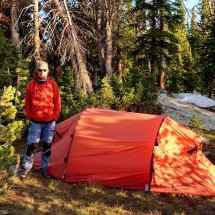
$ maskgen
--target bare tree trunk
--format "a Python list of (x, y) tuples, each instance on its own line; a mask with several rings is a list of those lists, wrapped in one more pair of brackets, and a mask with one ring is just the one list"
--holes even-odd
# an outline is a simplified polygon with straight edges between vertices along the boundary
[(57, 55), (53, 54), (53, 58), (54, 70), (54, 74), (53, 75), (56, 81), (60, 76), (61, 74), (61, 65), (59, 57)]
[[(76, 78), (76, 88), (79, 89), (83, 89), (85, 92), (90, 93), (93, 91), (92, 84), (91, 80), (90, 80), (86, 66), (86, 64), (83, 56), (84, 56), (83, 50), (79, 41), (75, 27), (68, 9), (67, 1), (65, 0), (63, 1), (65, 9), (65, 11), (58, 0), (53, 0), (56, 6), (56, 8), (58, 12), (62, 18), (66, 26), (70, 27), (69, 28), (69, 32), (68, 32), (71, 38), (71, 42), (72, 44), (71, 48), (74, 49), (74, 53), (75, 57), (71, 56), (71, 59), (74, 65)], [(73, 51), (70, 52), (73, 53)]]
[(215, 73), (209, 82), (209, 91), (208, 89), (209, 93), (208, 91), (208, 97), (211, 98), (212, 96), (213, 94), (214, 96), (215, 89), (214, 91), (215, 81)]
[(119, 58), (118, 62), (117, 66), (118, 64), (118, 71), (120, 78), (120, 82), (122, 82), (123, 78), (123, 67), (122, 60), (123, 59)]
[(11, 23), (10, 27), (11, 33), (11, 42), (17, 47), (19, 47), (20, 39), (19, 33), (18, 20), (17, 12), (18, 10), (18, 1), (16, 0), (11, 0), (10, 5), (10, 17)]
[[(115, 57), (116, 65), (114, 69), (114, 71), (118, 73), (120, 78), (121, 83), (122, 82), (123, 76), (123, 68), (122, 51), (121, 46), (117, 46), (116, 49), (116, 55)], [(116, 14), (115, 18), (116, 22), (115, 20), (117, 27), (116, 27), (117, 29), (115, 35), (118, 37), (122, 36), (121, 35), (121, 31), (120, 33), (121, 27), (120, 23), (121, 19), (121, 16), (123, 16), (121, 5), (122, 4), (117, 4), (116, 7)]]
[(214, 16), (215, 12), (215, 1), (214, 0), (210, 0), (212, 1), (211, 6), (212, 4), (212, 13)]
[(96, 0), (95, 5), (95, 11), (96, 27), (96, 36), (97, 48), (99, 61), (99, 65), (101, 73), (104, 73), (105, 68), (104, 65), (104, 58), (105, 60), (104, 51), (104, 47), (102, 43), (102, 38), (103, 38), (101, 29), (102, 27), (102, 13), (101, 6), (102, 8), (101, 1), (102, 0)]
[[(11, 36), (11, 41), (18, 49), (19, 47), (20, 39), (19, 35), (18, 18), (17, 14), (18, 10), (18, 1), (16, 0), (11, 0), (10, 5), (10, 18), (11, 22), (10, 26)], [(18, 74), (16, 86), (15, 99), (15, 106), (17, 109), (18, 103), (17, 105), (17, 101), (19, 86), (19, 72)], [(13, 120), (14, 123), (15, 119), (15, 117)]]
[(113, 70), (112, 69), (112, 38), (113, 18), (114, 14), (113, 9), (114, 6), (110, 4), (114, 4), (114, 2), (105, 0), (105, 13), (106, 23), (105, 46), (105, 66), (106, 74), (108, 77), (112, 77)]
[(165, 85), (164, 80), (165, 74), (164, 70), (166, 67), (166, 61), (163, 55), (161, 61), (161, 66), (159, 74), (159, 84), (160, 88), (164, 90), (165, 89)]
[(39, 29), (39, 19), (38, 4), (38, 0), (34, 0), (34, 11), (33, 15), (34, 19), (34, 40), (35, 54), (35, 58), (36, 62), (40, 61), (41, 57), (40, 56), (40, 44)]
[[(152, 53), (150, 57), (150, 64), (151, 74), (156, 74), (156, 59), (155, 61), (156, 57), (155, 58), (154, 53)], [(151, 26), (152, 24), (152, 29), (156, 29), (156, 23), (157, 11), (153, 11), (152, 19), (151, 24), (152, 22)], [(154, 35), (152, 38), (151, 45), (153, 48), (154, 44), (156, 44), (156, 39)], [(156, 0), (153, 0), (153, 5), (157, 4), (156, 3)]]
[[(165, 89), (165, 85), (164, 81), (165, 71), (164, 73), (166, 66), (166, 60), (164, 54), (162, 54), (161, 59), (160, 65), (160, 69), (158, 70), (160, 70), (158, 74), (159, 78), (159, 85), (161, 89)], [(161, 22), (160, 20), (160, 29), (163, 33), (165, 31), (167, 27), (165, 25), (164, 15), (164, 11), (165, 10), (161, 9), (160, 18)], [(164, 39), (165, 41), (165, 38)]]

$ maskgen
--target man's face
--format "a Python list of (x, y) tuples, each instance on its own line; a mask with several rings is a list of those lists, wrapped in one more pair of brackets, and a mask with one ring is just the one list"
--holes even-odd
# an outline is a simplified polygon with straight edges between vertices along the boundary
[(38, 74), (39, 79), (43, 79), (42, 80), (47, 78), (48, 74), (48, 68), (46, 67), (40, 67), (37, 72)]

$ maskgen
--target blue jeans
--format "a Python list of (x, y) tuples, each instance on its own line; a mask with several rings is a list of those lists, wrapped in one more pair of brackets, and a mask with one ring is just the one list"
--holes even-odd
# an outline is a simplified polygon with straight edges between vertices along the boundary
[[(44, 143), (49, 143), (49, 144), (53, 142), (55, 131), (56, 122), (55, 121), (48, 123), (38, 123), (31, 121), (30, 120), (29, 125), (27, 140), (27, 147), (25, 155), (23, 161), (23, 165), (22, 165), (25, 170), (28, 171), (32, 168), (35, 155), (35, 153), (32, 149), (33, 153), (27, 153), (29, 150), (29, 148), (34, 149), (34, 145), (36, 149), (36, 143), (37, 145), (40, 140)], [(50, 161), (50, 155), (42, 154), (41, 159), (41, 171), (44, 171), (48, 169), (48, 165)]]

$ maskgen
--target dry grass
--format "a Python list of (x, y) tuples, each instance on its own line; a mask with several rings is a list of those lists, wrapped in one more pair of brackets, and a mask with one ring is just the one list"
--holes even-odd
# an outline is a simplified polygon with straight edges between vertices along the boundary
[(67, 214), (78, 214), (82, 215), (97, 214), (113, 215), (118, 214), (122, 215), (145, 214), (200, 214), (198, 215), (206, 214), (210, 215), (214, 214), (215, 208), (215, 198), (197, 197), (178, 195), (164, 195), (152, 193), (147, 193), (136, 191), (108, 188), (102, 186), (92, 185), (69, 184), (53, 179), (45, 179), (41, 178), (40, 174), (32, 171), (26, 180), (21, 180), (17, 177), (13, 178), (13, 187), (6, 193), (0, 196), (0, 215), (2, 211), (6, 214), (18, 215), (43, 214), (50, 214), (54, 215)]

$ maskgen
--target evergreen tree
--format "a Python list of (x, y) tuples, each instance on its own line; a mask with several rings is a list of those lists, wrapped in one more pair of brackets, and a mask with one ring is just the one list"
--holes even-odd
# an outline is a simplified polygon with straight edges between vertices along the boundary
[(191, 44), (191, 50), (193, 58), (194, 65), (194, 69), (200, 71), (199, 66), (200, 55), (199, 50), (200, 38), (199, 33), (200, 35), (199, 28), (197, 22), (196, 16), (197, 16), (195, 9), (193, 7), (192, 12), (190, 28), (188, 30), (189, 35), (188, 35), (190, 46)]
[(203, 0), (202, 3), (201, 12), (200, 10), (201, 17), (201, 21), (200, 25), (201, 29), (201, 42), (200, 47), (201, 53), (202, 73), (203, 84), (202, 93), (207, 93), (210, 98), (215, 92), (214, 86), (215, 84), (215, 64), (214, 66), (215, 58), (215, 16), (213, 12), (213, 5), (210, 5), (210, 4), (209, 0)]
[(174, 55), (174, 56), (168, 69), (169, 73), (168, 82), (169, 87), (168, 91), (171, 92), (191, 92), (194, 90), (200, 90), (200, 84), (201, 76), (198, 72), (194, 66), (193, 55), (192, 57), (191, 47), (188, 39), (188, 35), (186, 27), (185, 18), (185, 10), (183, 6), (179, 0), (178, 4), (178, 8), (179, 12), (183, 15), (182, 22), (177, 24), (175, 27), (174, 34), (178, 41), (177, 50), (178, 48), (178, 53)]
[[(12, 121), (15, 117), (17, 111), (15, 105), (14, 107), (13, 102), (15, 98), (15, 88), (11, 86), (7, 87), (4, 87), (3, 93), (0, 97), (0, 174), (1, 174), (5, 175), (4, 179), (0, 182), (0, 193), (4, 192), (8, 187), (8, 178), (11, 174), (7, 171), (9, 170), (9, 165), (13, 163), (13, 162), (19, 162), (20, 160), (19, 156), (15, 155), (15, 149), (11, 144), (11, 142), (21, 137), (22, 131), (23, 125), (24, 127), (24, 122), (22, 121)], [(19, 165), (18, 163), (16, 164)]]
[(215, 95), (215, 52), (215, 17), (214, 15), (210, 18), (212, 18), (208, 23), (206, 28), (205, 28), (207, 32), (207, 36), (202, 44), (201, 60), (203, 63), (203, 92), (207, 94), (209, 98), (214, 95)]
[(88, 95), (82, 90), (76, 91), (75, 88), (75, 83), (76, 81), (74, 76), (72, 72), (71, 71), (71, 67), (67, 66), (62, 68), (63, 72), (63, 73), (59, 78), (58, 84), (60, 89), (61, 97), (61, 105), (62, 105), (60, 117), (59, 121), (61, 121), (67, 119), (67, 118), (80, 112), (87, 108), (88, 104)]
[(211, 14), (210, 4), (210, 0), (202, 0), (200, 12), (201, 18), (201, 24), (204, 29), (205, 25), (206, 27), (210, 19), (209, 15)]
[(155, 0), (151, 1), (138, 1), (136, 5), (136, 10), (139, 14), (144, 13), (142, 22), (147, 24), (145, 31), (139, 33), (137, 41), (137, 49), (136, 51), (138, 59), (138, 64), (140, 64), (144, 67), (142, 69), (148, 73), (150, 72), (155, 78), (156, 76), (158, 86), (165, 89), (164, 82), (164, 74), (168, 63), (170, 59), (172, 54), (176, 52), (177, 40), (172, 31), (177, 23), (181, 20), (182, 16), (179, 11), (177, 5), (179, 3), (173, 3), (167, 0)]
[(0, 63), (1, 61), (0, 68), (0, 90), (3, 90), (4, 86), (14, 85), (14, 83), (16, 80), (16, 74), (15, 70), (16, 70), (19, 58), (18, 54), (18, 50), (12, 45), (10, 43), (7, 38), (6, 38), (2, 29), (0, 29)]
[(119, 75), (120, 79), (122, 82), (126, 80), (127, 76), (130, 72), (130, 71), (133, 67), (133, 59), (131, 55), (130, 54), (130, 50), (132, 50), (135, 46), (135, 37), (136, 39), (135, 30), (133, 24), (132, 1), (128, 0), (125, 0), (119, 5), (118, 9), (118, 13), (116, 14), (115, 23), (113, 30), (113, 70), (115, 75)]
[(93, 94), (91, 96), (91, 102), (92, 106), (98, 108), (111, 109), (115, 102), (115, 97), (113, 89), (110, 83), (109, 76), (108, 78), (107, 76), (102, 79), (100, 88)]

